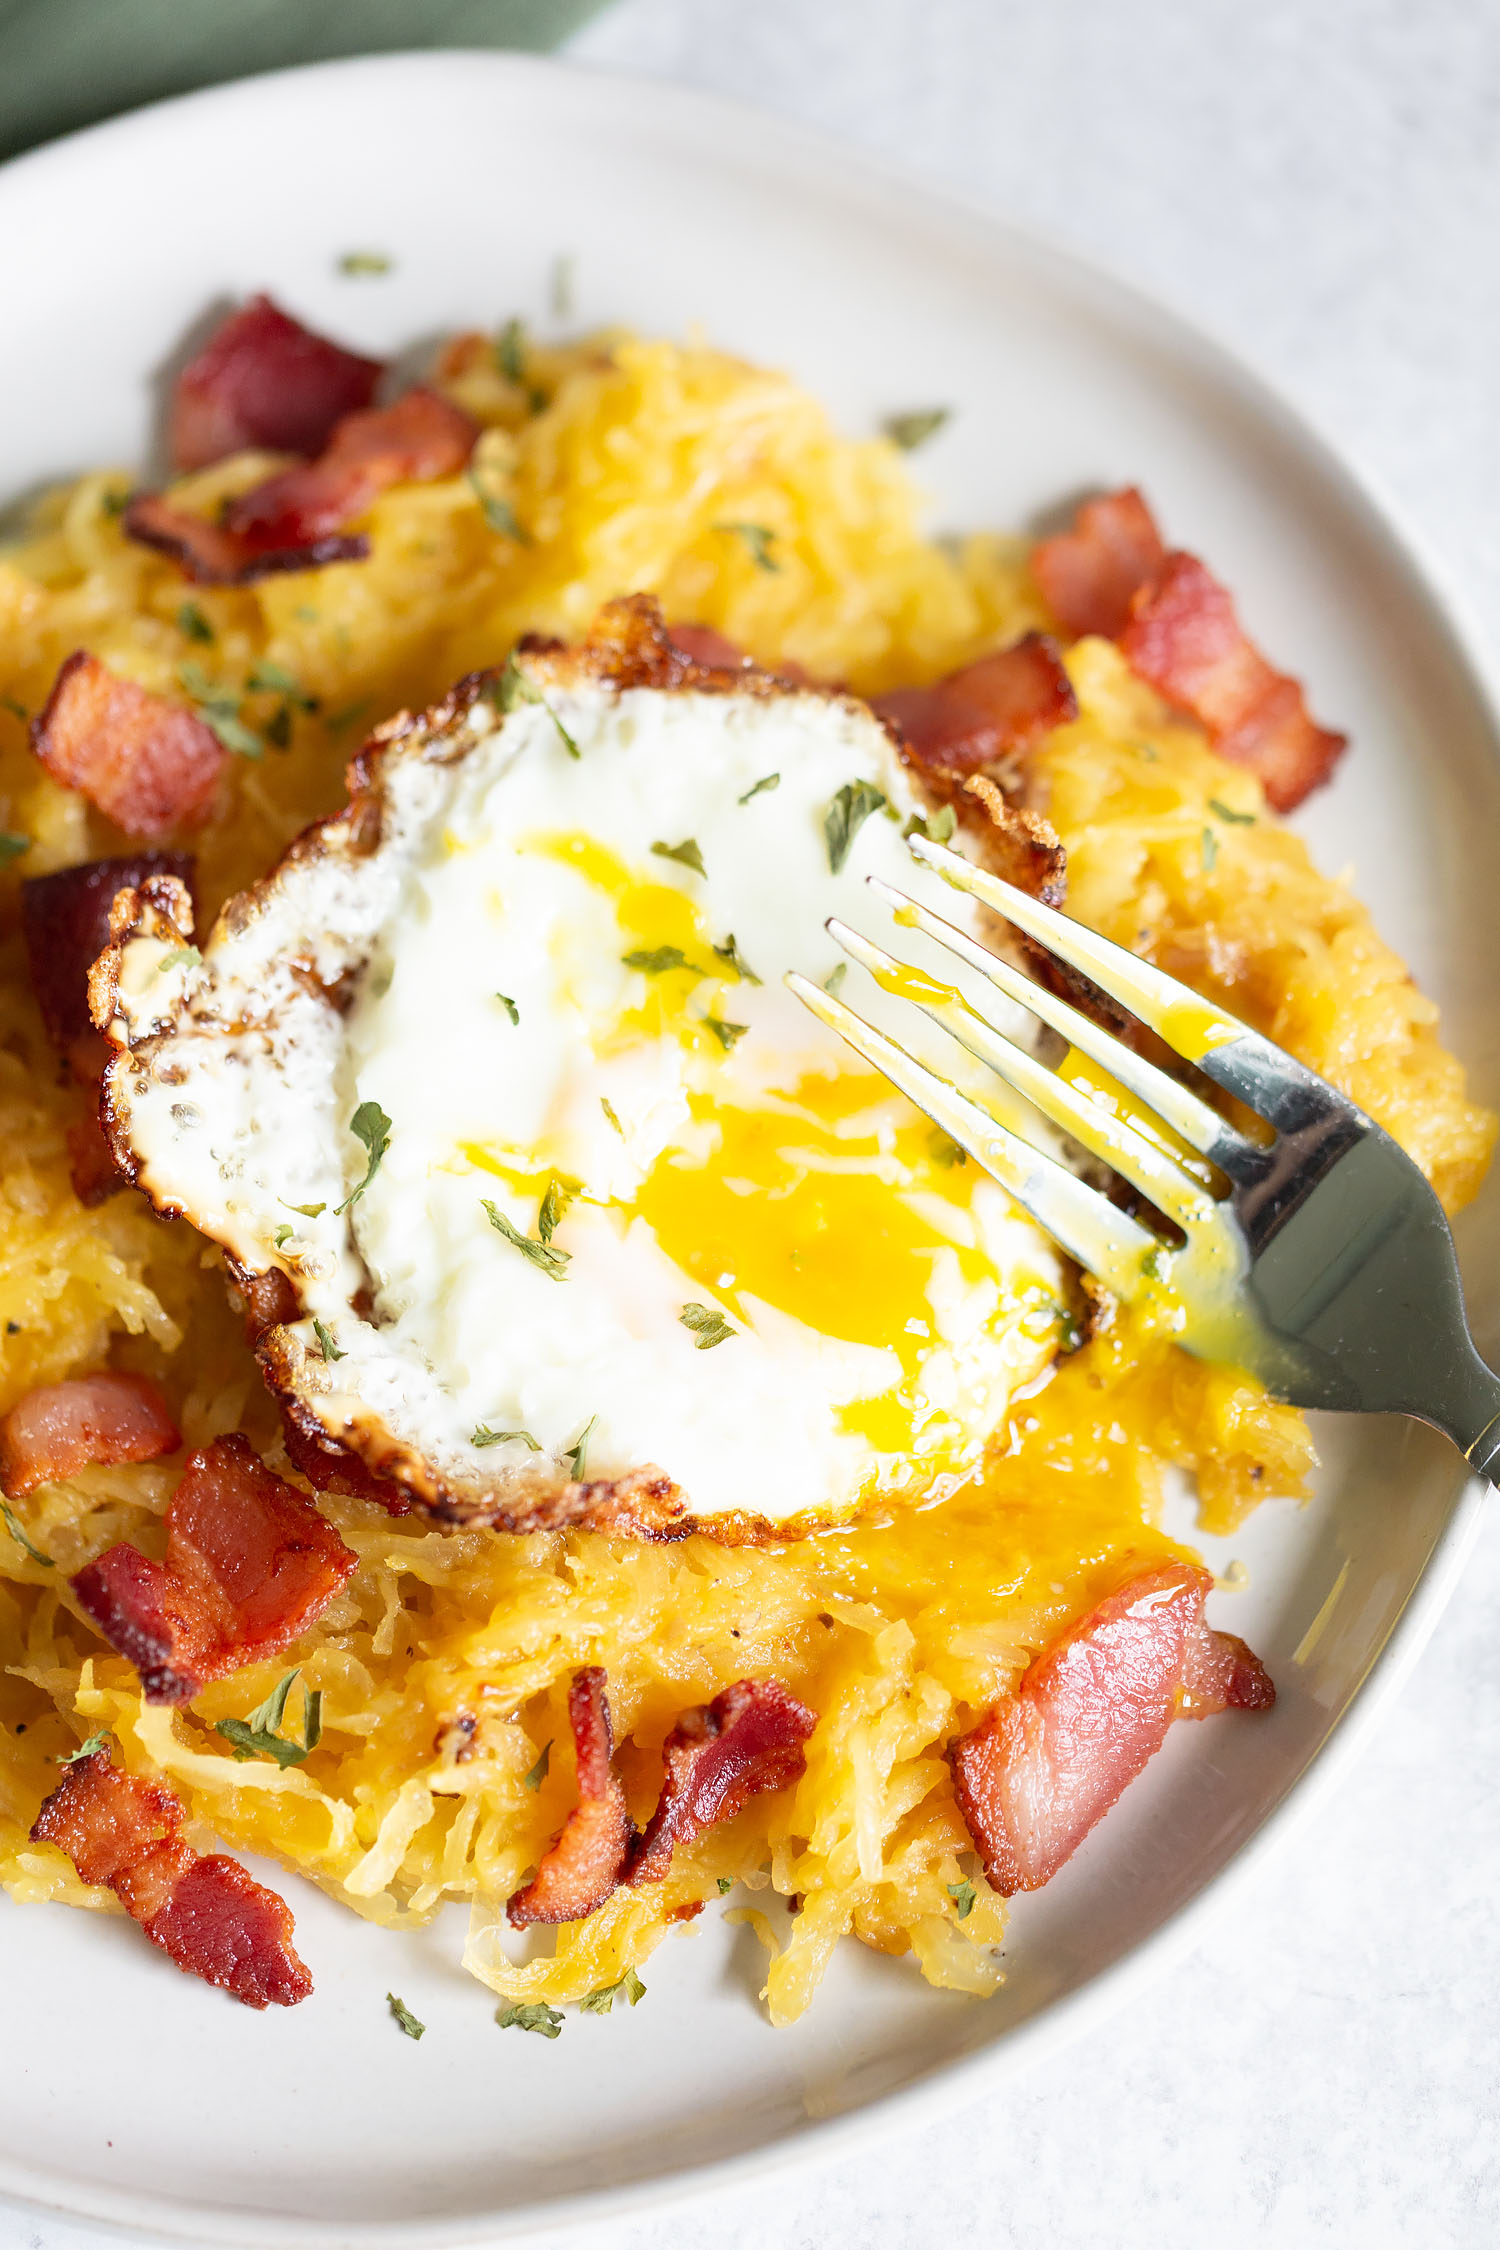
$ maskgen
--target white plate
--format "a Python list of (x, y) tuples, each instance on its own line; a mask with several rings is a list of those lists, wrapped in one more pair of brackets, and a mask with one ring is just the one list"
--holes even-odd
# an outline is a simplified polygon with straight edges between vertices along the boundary
[[(1489, 847), (1500, 826), (1496, 723), (1453, 628), (1402, 539), (1320, 441), (1225, 354), (1113, 282), (979, 214), (935, 200), (794, 129), (697, 95), (491, 54), (427, 54), (330, 65), (230, 86), (103, 127), (27, 159), (0, 176), (7, 326), (0, 425), (0, 492), (142, 449), (158, 366), (214, 300), (266, 286), (310, 319), (376, 351), (518, 312), (546, 330), (553, 258), (574, 256), (580, 318), (672, 333), (698, 320), (717, 341), (790, 369), (856, 431), (890, 409), (949, 402), (956, 419), (919, 461), (944, 524), (1016, 526), (1093, 482), (1142, 481), (1174, 536), (1212, 559), (1275, 657), (1309, 679), (1317, 713), (1351, 729), (1357, 747), (1304, 824), (1325, 866), (1356, 865), (1360, 890), (1446, 1011), (1448, 1037), (1495, 1095), (1500, 898)], [(497, 2029), (485, 1993), (459, 1973), (460, 1917), (397, 1940), (286, 1882), (318, 1995), (299, 2010), (255, 2016), (172, 1974), (115, 1922), (0, 1903), (8, 2036), (0, 2188), (41, 2204), (205, 2244), (405, 2246), (463, 2242), (622, 2207), (696, 2175), (833, 2145), (930, 2102), (971, 2098), (1051, 2036), (1100, 2011), (1193, 1930), (1192, 1909), (1233, 1859), (1242, 1874), (1337, 1727), (1339, 1754), (1414, 1656), (1461, 1564), (1477, 1505), (1444, 1445), (1408, 1424), (1325, 1425), (1323, 1490), (1304, 1514), (1273, 1504), (1229, 1546), (1254, 1572), (1235, 1619), (1267, 1658), (1282, 1692), (1268, 1722), (1184, 1728), (1055, 1884), (1016, 1908), (1006, 1988), (988, 2004), (929, 1990), (910, 1966), (846, 1945), (804, 2021), (774, 2034), (758, 2012), (759, 1945), (711, 1917), (658, 1952), (638, 2010), (570, 2024), (555, 2044)], [(1499, 1275), (1493, 1198), (1463, 1232), (1481, 1327)], [(337, 254), (372, 246), (396, 258), (382, 281), (338, 278)], [(428, 2023), (420, 2046), (402, 2039), (384, 2011), (389, 1986)]]

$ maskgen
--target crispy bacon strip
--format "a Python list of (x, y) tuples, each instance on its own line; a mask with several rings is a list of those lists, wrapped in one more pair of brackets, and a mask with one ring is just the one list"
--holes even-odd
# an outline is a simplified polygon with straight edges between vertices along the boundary
[(627, 1881), (661, 1880), (668, 1874), (675, 1846), (688, 1844), (707, 1828), (734, 1815), (753, 1795), (790, 1786), (806, 1772), (803, 1744), (816, 1726), (816, 1716), (777, 1681), (744, 1679), (725, 1690), (710, 1704), (685, 1711), (663, 1745), (664, 1783), (656, 1809), (631, 1855)]
[(603, 1668), (587, 1667), (577, 1671), (570, 1686), (568, 1705), (577, 1768), (578, 1802), (540, 1864), (535, 1878), (508, 1901), (507, 1916), (513, 1926), (576, 1921), (598, 1909), (621, 1879), (631, 1832), (623, 1788), (611, 1773), (613, 1737)]
[(1227, 1707), (1265, 1709), (1275, 1697), (1269, 1678), (1247, 1649), (1205, 1628), (1201, 1611), (1211, 1579), (1194, 1565), (1171, 1564), (1142, 1573), (1088, 1613), (1031, 1663), (1014, 1692), (1000, 1700), (979, 1727), (949, 1746), (956, 1795), (992, 1886), (1004, 1895), (1040, 1887), (1057, 1871), (1160, 1747), (1174, 1717), (1202, 1694), (1201, 1714)]
[(177, 1450), (181, 1437), (159, 1387), (145, 1376), (105, 1370), (32, 1390), (0, 1422), (0, 1481), (8, 1498), (21, 1497), (42, 1484), (68, 1478), (87, 1465), (147, 1461)]
[(385, 409), (353, 413), (340, 420), (320, 458), (282, 471), (227, 504), (220, 524), (175, 507), (158, 495), (137, 496), (122, 519), (127, 535), (169, 553), (198, 582), (245, 584), (269, 573), (309, 568), (335, 561), (360, 559), (368, 553), (368, 539), (343, 529), (396, 482), (435, 479), (456, 472), (468, 460), (478, 428), (450, 399), (419, 386)]
[(695, 622), (672, 623), (666, 630), (671, 643), (698, 664), (715, 669), (741, 670), (752, 668), (754, 660), (714, 627)]
[(172, 461), (179, 473), (198, 470), (236, 451), (253, 448), (317, 455), (342, 417), (369, 406), (383, 370), (381, 362), (353, 353), (306, 328), (260, 293), (227, 318), (177, 378), (172, 396), (168, 431)]
[(129, 1177), (120, 1167), (97, 1115), (89, 1115), (66, 1126), (65, 1141), (68, 1153), (70, 1183), (79, 1202), (86, 1209), (96, 1208), (131, 1184)]
[(82, 1882), (112, 1889), (149, 1938), (179, 1966), (255, 2008), (294, 2004), (312, 1993), (312, 1979), (293, 1947), (294, 1921), (284, 1901), (225, 1855), (199, 1856), (179, 1837), (184, 1809), (174, 1792), (162, 1784), (136, 1779), (115, 1768), (106, 1749), (70, 1764), (58, 1786), (45, 1801), (30, 1832), (31, 1841), (53, 1844), (71, 1858)]
[(20, 888), (22, 929), (30, 978), (48, 1039), (77, 1083), (97, 1084), (110, 1048), (91, 1023), (88, 1000), (88, 972), (110, 939), (110, 908), (118, 891), (137, 888), (151, 876), (174, 875), (192, 890), (195, 864), (191, 855), (173, 852), (146, 852), (125, 857), (96, 860), (23, 881)]
[(168, 1509), (166, 1562), (151, 1561), (127, 1542), (114, 1546), (72, 1578), (72, 1588), (86, 1614), (107, 1641), (137, 1667), (147, 1702), (176, 1703), (190, 1699), (204, 1683), (280, 1651), (307, 1629), (346, 1582), (357, 1560), (307, 1497), (266, 1468), (244, 1437), (233, 1433), (192, 1454)]
[(86, 795), (104, 815), (129, 834), (149, 838), (202, 824), (208, 819), (229, 754), (196, 713), (111, 672), (98, 657), (79, 649), (62, 664), (44, 709), (31, 723), (32, 750), (57, 781)]
[(1154, 519), (1138, 487), (1129, 487), (1085, 502), (1078, 508), (1071, 531), (1040, 542), (1031, 555), (1031, 570), (1052, 612), (1070, 634), (1117, 638), (1129, 620), (1132, 598), (1163, 568), (1167, 552)]
[(1308, 712), (1302, 688), (1296, 680), (1275, 670), (1244, 633), (1230, 594), (1195, 556), (1179, 552), (1168, 555), (1159, 573), (1137, 593), (1119, 645), (1134, 670), (1170, 702), (1191, 714), (1207, 731), (1219, 755), (1257, 773), (1270, 803), (1277, 811), (1289, 811), (1329, 778), (1347, 744), (1347, 736), (1318, 727)]
[(1056, 644), (1048, 635), (1031, 632), (1006, 649), (996, 651), (926, 687), (899, 688), (871, 698), (871, 708), (887, 723), (924, 780), (952, 782), (1028, 752), (1052, 729), (1077, 717), (1078, 705)]

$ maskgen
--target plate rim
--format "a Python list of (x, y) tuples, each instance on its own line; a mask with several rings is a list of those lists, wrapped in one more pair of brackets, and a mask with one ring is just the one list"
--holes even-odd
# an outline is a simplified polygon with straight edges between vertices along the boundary
[[(0, 2156), (0, 2205), (175, 2244), (225, 2245), (225, 2250), (461, 2250), (459, 2246), (544, 2236), (721, 2192), (753, 2177), (841, 2161), (882, 2128), (917, 2129), (944, 2108), (976, 2106), (1008, 2072), (1062, 2048), (1090, 2021), (1107, 2022), (1138, 1991), (1200, 1944), (1208, 1926), (1355, 1765), (1386, 1706), (1411, 1673), (1449, 1601), (1481, 1527), (1488, 1488), (1455, 1461), (1453, 1498), (1434, 1545), (1380, 1651), (1323, 1740), (1246, 1841), (1196, 1892), (1106, 1968), (1007, 2032), (839, 2115), (815, 2120), (754, 2147), (644, 2179), (445, 2219), (323, 2219), (162, 2197), (131, 2188), (98, 2192)], [(60, 137), (0, 164), (0, 208), (12, 189), (77, 162), (80, 151), (127, 145), (178, 112), (269, 98), (283, 82), (320, 78), (348, 82), (416, 71), (433, 78), (456, 65), (514, 79), (585, 80), (632, 104), (719, 118), (732, 139), (755, 131), (764, 170), (775, 172), (781, 151), (841, 172), (858, 190), (904, 196), (937, 225), (958, 223), (999, 240), (1035, 268), (1063, 272), (1115, 315), (1202, 372), (1308, 464), (1425, 604), (1445, 665), (1468, 690), (1500, 762), (1500, 666), (1447, 566), (1374, 471), (1352, 459), (1313, 415), (1289, 398), (1255, 358), (1156, 289), (1126, 278), (1067, 240), (965, 192), (811, 126), (716, 91), (558, 56), (450, 46), (336, 58), (252, 74), (147, 104)]]

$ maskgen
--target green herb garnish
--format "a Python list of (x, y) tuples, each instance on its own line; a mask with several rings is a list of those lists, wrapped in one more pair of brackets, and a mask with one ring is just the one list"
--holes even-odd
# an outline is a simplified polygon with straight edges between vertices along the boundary
[(518, 1230), (495, 1203), (487, 1199), (480, 1199), (492, 1226), (514, 1247), (550, 1278), (561, 1281), (570, 1260), (570, 1254), (549, 1243), (529, 1238)]
[(563, 1457), (569, 1464), (571, 1481), (583, 1482), (588, 1443), (597, 1419), (597, 1413), (587, 1423), (572, 1447), (564, 1452)]
[(507, 321), (496, 342), (495, 355), (498, 368), (507, 380), (518, 387), (524, 386), (525, 326), (519, 318), (513, 317)]
[(71, 1752), (59, 1755), (56, 1761), (59, 1765), (69, 1766), (96, 1754), (105, 1749), (111, 1739), (111, 1730), (101, 1729), (90, 1736)]
[(749, 1029), (747, 1025), (736, 1023), (708, 1015), (703, 1019), (707, 1028), (712, 1032), (725, 1052), (731, 1052), (739, 1039), (746, 1035)]
[(54, 1559), (38, 1548), (22, 1528), (7, 1501), (0, 1496), (0, 1517), (11, 1536), (35, 1562), (44, 1567), (54, 1567)]
[(967, 1161), (966, 1150), (948, 1134), (940, 1130), (932, 1136), (931, 1151), (932, 1161), (944, 1168), (962, 1167)]
[(951, 417), (952, 410), (946, 406), (893, 414), (886, 418), (881, 425), (884, 434), (903, 451), (914, 451), (938, 432)]
[(232, 691), (210, 679), (196, 661), (188, 660), (177, 669), (179, 682), (193, 703), (198, 715), (225, 748), (236, 754), (256, 759), (263, 755), (265, 744), (260, 735), (242, 723), (239, 716), (240, 698)]
[(715, 956), (726, 963), (741, 981), (758, 986), (762, 981), (750, 967), (738, 948), (734, 935), (730, 932), (723, 944), (713, 946), (712, 950)]
[(633, 2008), (646, 1993), (646, 1987), (633, 1968), (627, 1968), (623, 1977), (614, 1983), (594, 1990), (578, 2002), (580, 2012), (608, 2015), (617, 1999), (627, 2003)]
[(305, 1205), (295, 1205), (278, 1198), (283, 1207), (301, 1216), (311, 1219), (321, 1215), (327, 1207), (323, 1202)]
[(718, 1892), (722, 1896), (727, 1895), (733, 1888), (732, 1879), (720, 1877), (716, 1879)]
[(779, 787), (781, 777), (778, 771), (764, 776), (755, 782), (749, 790), (736, 801), (743, 807), (761, 793), (770, 793)]
[(971, 1880), (965, 1879), (957, 1884), (946, 1886), (947, 1894), (954, 1901), (957, 1920), (961, 1921), (966, 1919), (973, 1909), (977, 1896), (976, 1886)]
[(212, 626), (201, 608), (196, 602), (189, 600), (180, 605), (177, 615), (178, 629), (189, 639), (202, 644), (212, 643), (216, 637)]
[(273, 1235), (273, 1246), (280, 1251), (293, 1236), (295, 1229), (288, 1223), (281, 1223), (275, 1229)]
[(550, 1244), (557, 1225), (571, 1205), (582, 1191), (582, 1183), (568, 1175), (554, 1174), (550, 1177), (539, 1208), (537, 1227), (537, 1234), (543, 1244)]
[(841, 961), (834, 968), (823, 982), (823, 989), (831, 996), (837, 997), (847, 976), (848, 963)]
[(315, 712), (319, 707), (318, 698), (309, 695), (298, 680), (285, 667), (268, 660), (263, 660), (247, 675), (246, 686), (248, 691), (277, 693), (282, 695), (295, 707), (307, 712)]
[(695, 1349), (706, 1350), (734, 1337), (737, 1333), (727, 1322), (718, 1310), (695, 1302), (690, 1302), (682, 1307), (678, 1317), (681, 1324), (696, 1335)]
[(523, 1777), (523, 1787), (536, 1794), (549, 1771), (551, 1744), (550, 1738), (542, 1749), (535, 1763)]
[(128, 492), (120, 489), (112, 489), (101, 494), (100, 503), (101, 512), (108, 518), (117, 518), (122, 516), (129, 504), (130, 496)]
[(393, 1993), (388, 1991), (387, 2000), (390, 2013), (405, 2035), (414, 2040), (420, 2040), (424, 2034), (426, 2026), (416, 2018), (403, 2001)]
[(330, 1330), (320, 1318), (314, 1316), (312, 1323), (322, 1357), (326, 1363), (333, 1364), (348, 1355), (337, 1346)]
[(510, 997), (497, 991), (493, 996), (505, 1010), (513, 1026), (519, 1025), (519, 1012), (516, 1002)]
[(392, 270), (393, 259), (386, 253), (369, 249), (348, 251), (338, 258), (338, 271), (350, 278), (379, 277)]
[(1255, 825), (1257, 818), (1256, 813), (1239, 811), (1217, 799), (1213, 799), (1209, 801), (1209, 810), (1225, 822), (1236, 825)]
[(194, 945), (186, 944), (169, 949), (158, 962), (156, 975), (178, 967), (190, 967), (200, 965), (202, 960), (201, 951)]
[(676, 845), (670, 845), (663, 841), (652, 842), (650, 849), (652, 854), (685, 866), (700, 876), (706, 876), (706, 871), (700, 847), (695, 839), (689, 838)]
[(324, 723), (330, 733), (338, 733), (357, 722), (371, 708), (371, 699), (367, 697), (358, 700), (337, 712), (327, 716)]
[(524, 704), (540, 704), (545, 708), (569, 755), (576, 760), (582, 756), (575, 739), (540, 690), (520, 669), (514, 648), (489, 693), (490, 699), (503, 714), (508, 715)]
[(623, 1141), (626, 1137), (624, 1129), (615, 1110), (606, 1097), (600, 1097), (600, 1107), (609, 1125)]
[(471, 1440), (472, 1445), (479, 1449), (516, 1440), (522, 1441), (533, 1453), (542, 1451), (540, 1443), (525, 1429), (499, 1430), (480, 1423), (475, 1427)]
[(392, 1121), (377, 1102), (368, 1099), (359, 1105), (350, 1122), (350, 1131), (367, 1149), (367, 1167), (363, 1177), (345, 1200), (335, 1207), (335, 1215), (342, 1215), (361, 1197), (376, 1174), (389, 1147)]
[(780, 572), (781, 566), (769, 551), (776, 535), (769, 527), (747, 521), (724, 521), (711, 526), (715, 531), (736, 535), (744, 542), (757, 568), (770, 573)]
[(539, 2034), (549, 2039), (557, 2039), (565, 2021), (562, 2012), (543, 2003), (520, 2003), (510, 2005), (497, 2013), (497, 2022), (501, 2028), (518, 2028)]
[[(649, 975), (657, 975), (691, 967), (681, 949), (671, 945), (664, 945), (653, 949), (636, 949), (622, 957), (623, 965)], [(694, 971), (695, 976), (703, 972)]]
[(476, 471), (471, 467), (467, 472), (467, 479), (490, 529), (498, 535), (527, 547), (534, 543), (530, 535), (520, 523), (510, 503), (487, 488), (481, 481)]
[(6, 864), (30, 850), (32, 838), (15, 832), (0, 831), (0, 865)]
[(1207, 872), (1212, 871), (1216, 863), (1219, 848), (1217, 836), (1211, 828), (1205, 827), (1202, 831), (1200, 841), (1200, 849), (1203, 868)]
[(945, 805), (928, 814), (913, 813), (902, 828), (903, 840), (917, 835), (940, 844), (947, 844), (956, 830), (956, 814), (952, 805)]
[(229, 1718), (216, 1723), (215, 1730), (231, 1744), (237, 1762), (257, 1757), (271, 1758), (282, 1769), (302, 1763), (321, 1738), (321, 1690), (303, 1690), (303, 1740), (299, 1743), (280, 1733), (290, 1689), (299, 1675), (296, 1667), (280, 1680), (271, 1695), (244, 1720)]
[(857, 834), (867, 819), (887, 802), (884, 792), (868, 781), (862, 779), (844, 785), (836, 794), (826, 810), (823, 823), (831, 872), (838, 874), (844, 867)]

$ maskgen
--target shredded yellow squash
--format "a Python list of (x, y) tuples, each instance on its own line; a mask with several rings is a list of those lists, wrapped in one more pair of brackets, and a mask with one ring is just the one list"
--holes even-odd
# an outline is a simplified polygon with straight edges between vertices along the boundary
[[(1261, 1497), (1302, 1492), (1313, 1458), (1301, 1416), (1122, 1317), (1012, 1411), (983, 1482), (946, 1501), (776, 1549), (445, 1530), (344, 1499), (320, 1503), (361, 1561), (347, 1588), (285, 1656), (207, 1687), (183, 1710), (145, 1707), (133, 1674), (73, 1612), (67, 1575), (120, 1538), (159, 1553), (172, 1466), (96, 1467), (14, 1504), (20, 1539), (0, 1528), (0, 1880), (15, 1899), (113, 1906), (27, 1831), (66, 1751), (108, 1727), (130, 1772), (166, 1779), (217, 1838), (280, 1861), (375, 1922), (407, 1927), (459, 1898), (473, 1906), (467, 1967), (507, 2001), (570, 2003), (638, 1968), (674, 1921), (738, 1883), (797, 1904), (757, 1923), (772, 1949), (766, 1997), (778, 2023), (801, 2013), (841, 1935), (914, 1960), (931, 1982), (980, 1995), (995, 1988), (1005, 1908), (978, 1876), (942, 1753), (1059, 1627), (1119, 1580), (1126, 1562), (1178, 1553), (1158, 1527), (1168, 1468), (1196, 1478), (1206, 1527), (1227, 1530)], [(448, 348), (440, 379), (486, 427), (469, 475), (391, 491), (372, 510), (370, 560), (228, 590), (189, 587), (172, 564), (121, 537), (126, 471), (90, 474), (46, 499), (30, 537), (0, 560), (0, 829), (30, 841), (7, 865), (0, 979), (0, 1412), (33, 1385), (110, 1361), (160, 1379), (191, 1446), (238, 1427), (285, 1473), (278, 1425), (228, 1302), (219, 1258), (186, 1225), (158, 1223), (129, 1193), (85, 1212), (70, 1189), (63, 1135), (86, 1097), (57, 1083), (15, 934), (17, 880), (124, 846), (82, 799), (53, 784), (28, 751), (24, 722), (76, 646), (153, 689), (233, 708), (264, 754), (235, 760), (229, 809), (198, 845), (205, 911), (262, 871), (306, 821), (342, 801), (342, 764), (367, 727), (403, 703), (419, 706), (529, 630), (576, 636), (608, 597), (643, 589), (751, 650), (867, 691), (932, 678), (1048, 618), (1016, 540), (930, 541), (907, 464), (887, 441), (845, 441), (792, 382), (707, 349), (617, 336), (529, 352), (518, 383), (477, 337)], [(1451, 1208), (1475, 1190), (1496, 1131), (1436, 1038), (1435, 1015), (1344, 885), (1320, 875), (1244, 771), (1227, 766), (1129, 674), (1112, 645), (1085, 640), (1068, 652), (1082, 713), (1039, 754), (1035, 786), (1069, 850), (1071, 909), (1250, 1019), (1347, 1089), (1412, 1151)], [(566, 1687), (581, 1664), (605, 1665), (632, 1814), (644, 1820), (660, 1782), (660, 1742), (680, 1712), (749, 1673), (773, 1672), (820, 1714), (804, 1779), (679, 1851), (667, 1882), (625, 1890), (524, 1963), (509, 1946), (504, 1908), (573, 1802)], [(213, 1723), (249, 1712), (293, 1663), (323, 1696), (323, 1739), (301, 1766), (236, 1761)], [(266, 460), (241, 455), (178, 488), (198, 505), (257, 482)]]

